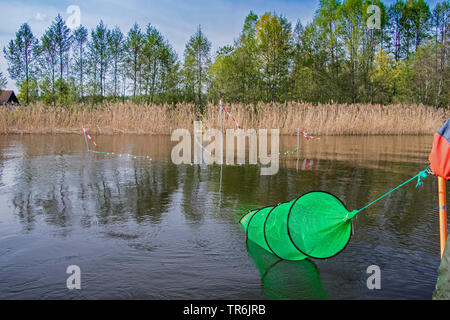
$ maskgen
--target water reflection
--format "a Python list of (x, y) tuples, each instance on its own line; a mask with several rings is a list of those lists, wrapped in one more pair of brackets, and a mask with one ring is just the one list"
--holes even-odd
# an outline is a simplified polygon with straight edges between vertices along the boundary
[[(59, 166), (60, 160), (52, 158), (42, 159), (46, 166), (35, 162), (33, 166), (21, 165), (21, 175), (17, 178), (21, 180), (15, 189), (12, 201), (18, 215), (28, 230), (32, 229), (35, 216), (43, 214), (47, 223), (61, 227), (66, 227), (72, 223), (72, 219), (81, 214), (82, 225), (86, 227), (94, 222), (104, 224), (132, 219), (139, 223), (149, 220), (150, 223), (160, 223), (161, 215), (167, 210), (173, 192), (178, 189), (178, 170), (173, 166), (161, 166), (156, 170), (133, 163), (125, 167), (119, 161), (111, 161), (107, 163), (104, 159), (100, 159), (88, 155), (77, 159), (71, 159), (71, 163)], [(32, 175), (33, 179), (25, 178)]]
[[(295, 154), (280, 158), (280, 171), (275, 176), (260, 176), (260, 166), (174, 165), (170, 160), (171, 143), (169, 137), (122, 136), (100, 136), (95, 139), (103, 150), (117, 153), (150, 154), (153, 160), (127, 159), (101, 154), (87, 154), (82, 135), (30, 136), (0, 136), (0, 270), (12, 270), (13, 278), (0, 274), (0, 289), (7, 287), (0, 295), (37, 298), (44, 290), (50, 298), (53, 289), (44, 283), (34, 291), (27, 287), (30, 274), (48, 269), (59, 260), (63, 265), (71, 259), (84, 261), (86, 268), (107, 270), (106, 274), (91, 273), (99, 288), (84, 291), (87, 298), (98, 297), (106, 290), (104, 283), (111, 283), (118, 274), (113, 270), (120, 269), (131, 277), (122, 279), (122, 290), (138, 297), (169, 298), (244, 298), (303, 299), (376, 297), (387, 298), (431, 298), (439, 259), (437, 188), (435, 179), (431, 177), (418, 189), (411, 183), (365, 211), (354, 222), (355, 234), (346, 250), (336, 258), (315, 264), (310, 261), (296, 263), (278, 262), (267, 252), (245, 247), (245, 238), (236, 221), (249, 209), (285, 202), (311, 190), (323, 190), (336, 194), (350, 210), (359, 209), (425, 168), (431, 143), (430, 137), (324, 137), (319, 141), (301, 142), (299, 162)], [(365, 270), (370, 263), (380, 265), (388, 280), (382, 293), (367, 292), (365, 285)], [(296, 146), (296, 137), (282, 137), (280, 151)], [(362, 276), (343, 278), (349, 270), (357, 270)], [(149, 265), (159, 272), (160, 277), (149, 277)], [(39, 248), (39, 255), (30, 251), (29, 242)], [(135, 286), (144, 281), (138, 295)], [(21, 270), (18, 265), (28, 266)], [(255, 263), (259, 272), (255, 274)]]
[[(353, 166), (349, 167), (342, 162), (311, 158), (304, 158), (298, 172), (289, 166), (282, 166), (276, 176), (261, 176), (259, 166), (226, 166), (174, 165), (170, 162), (152, 162), (83, 153), (82, 140), (77, 141), (82, 150), (73, 149), (71, 154), (62, 154), (65, 142), (51, 136), (54, 145), (52, 150), (48, 141), (40, 145), (38, 140), (29, 136), (17, 140), (11, 149), (22, 154), (20, 158), (3, 153), (6, 158), (0, 168), (3, 185), (8, 186), (16, 213), (26, 230), (32, 230), (38, 217), (43, 217), (46, 223), (63, 228), (78, 223), (83, 227), (89, 227), (94, 224), (104, 225), (132, 220), (138, 223), (159, 224), (174, 202), (180, 202), (180, 207), (187, 221), (194, 224), (203, 223), (205, 217), (209, 215), (231, 222), (234, 218), (220, 213), (223, 207), (239, 216), (248, 208), (258, 207), (286, 201), (311, 190), (327, 190), (341, 198), (350, 209), (358, 209), (421, 170), (422, 166), (409, 162), (403, 163), (378, 160), (379, 168)], [(433, 199), (435, 185), (427, 183), (417, 193), (412, 183), (372, 208), (364, 216), (364, 222), (373, 225), (378, 224), (389, 232), (389, 236), (398, 235), (413, 237), (411, 230), (423, 228), (425, 222), (417, 218), (417, 213), (426, 212), (430, 205), (429, 201), (423, 201), (425, 192)], [(13, 181), (4, 181), (13, 166)], [(392, 169), (385, 171), (381, 169), (388, 164)], [(43, 156), (42, 149), (51, 153)], [(401, 168), (402, 173), (395, 172)], [(72, 141), (69, 145), (77, 145)], [(331, 145), (325, 144), (325, 149)]]
[(263, 289), (268, 298), (273, 299), (302, 300), (320, 300), (328, 298), (326, 291), (322, 284), (319, 274), (319, 270), (313, 262), (307, 259), (299, 261), (288, 261), (279, 259), (251, 241), (247, 241), (247, 247), (250, 255), (254, 261), (260, 275)]

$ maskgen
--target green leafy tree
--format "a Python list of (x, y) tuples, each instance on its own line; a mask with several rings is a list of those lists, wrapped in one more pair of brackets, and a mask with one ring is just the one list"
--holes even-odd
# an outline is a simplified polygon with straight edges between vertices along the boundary
[(72, 104), (77, 100), (77, 96), (75, 83), (74, 78), (69, 78), (67, 81), (61, 78), (58, 78), (56, 82), (57, 93), (57, 104), (61, 106), (69, 107)]
[(450, 3), (448, 0), (441, 3), (436, 4), (435, 8), (433, 9), (431, 21), (431, 25), (434, 30), (435, 41), (443, 44), (446, 42), (448, 34), (448, 25), (450, 21)]
[(376, 63), (376, 67), (370, 75), (370, 80), (372, 83), (374, 88), (373, 97), (373, 102), (378, 103), (392, 103), (396, 88), (396, 84), (398, 80), (399, 75), (399, 71), (394, 56), (385, 51), (380, 49), (375, 57)]
[(216, 58), (210, 69), (211, 82), (209, 90), (210, 97), (216, 101), (221, 97), (224, 101), (237, 102), (256, 102), (260, 97), (261, 76), (260, 67), (260, 58), (256, 34), (256, 24), (258, 20), (258, 16), (254, 13), (250, 12), (245, 19), (243, 29), (238, 39), (233, 46), (224, 46), (217, 51)]
[(44, 104), (48, 105), (52, 104), (56, 104), (56, 93), (50, 79), (48, 77), (44, 77), (46, 78), (43, 78), (39, 81), (40, 97)]
[(261, 75), (259, 66), (261, 61), (258, 48), (256, 24), (258, 20), (258, 16), (251, 11), (245, 19), (243, 28), (236, 51), (236, 56), (234, 64), (237, 69), (237, 75), (236, 80), (239, 81), (237, 85), (240, 93), (237, 97), (236, 101), (250, 102), (254, 102), (260, 98), (259, 88), (261, 84)]
[(383, 49), (384, 45), (389, 39), (387, 31), (387, 10), (385, 5), (379, 0), (373, 0), (371, 1), (364, 1), (362, 10), (363, 18), (363, 23), (365, 23), (373, 12), (371, 12), (369, 6), (376, 5), (378, 8), (380, 16), (380, 29), (374, 28), (371, 29), (366, 26), (363, 26), (362, 39), (362, 47), (359, 60), (360, 60), (360, 68), (361, 70), (360, 75), (361, 79), (360, 80), (361, 84), (358, 91), (359, 96), (357, 100), (359, 102), (374, 103), (374, 90), (373, 83), (370, 79), (370, 75), (374, 72), (376, 59), (375, 56), (378, 51)]
[(109, 66), (108, 45), (109, 40), (111, 35), (111, 31), (107, 29), (103, 21), (101, 21), (91, 33), (91, 39), (88, 44), (89, 51), (90, 57), (90, 65), (91, 81), (93, 85), (93, 91), (94, 95), (99, 95), (100, 99), (104, 99), (105, 91), (107, 70)]
[(19, 84), (19, 92), (17, 96), (17, 97), (20, 102), (25, 101), (28, 99), (28, 103), (32, 103), (38, 101), (39, 97), (39, 92), (38, 83), (36, 79), (35, 78), (31, 78), (27, 80), (29, 81), (21, 81), (23, 82)]
[(74, 63), (72, 68), (74, 75), (77, 80), (77, 89), (79, 97), (83, 100), (84, 94), (84, 83), (86, 70), (87, 66), (86, 47), (88, 39), (88, 30), (84, 26), (80, 25), (77, 29), (74, 30), (73, 35), (74, 42), (73, 43), (73, 49), (74, 53), (73, 55), (74, 59)]
[[(152, 25), (148, 24), (144, 32), (135, 23), (125, 37), (117, 26), (110, 31), (102, 21), (91, 31), (81, 26), (71, 34), (60, 14), (37, 41), (34, 37), (28, 24), (23, 24), (15, 36), (3, 50), (8, 66), (9, 76), (20, 86), (21, 101), (28, 103), (37, 99), (39, 92), (43, 102), (64, 105), (89, 97), (95, 103), (107, 99), (116, 100), (121, 95), (124, 102), (129, 94), (135, 102), (159, 103), (194, 102), (202, 109), (206, 102), (221, 99), (228, 102), (255, 104), (259, 101), (300, 101), (316, 103), (421, 103), (444, 107), (448, 107), (450, 97), (449, 88), (448, 46), (449, 0), (440, 1), (431, 12), (426, 0), (395, 0), (387, 8), (382, 0), (321, 0), (312, 21), (305, 25), (298, 21), (293, 28), (285, 17), (269, 12), (259, 16), (251, 11), (245, 19), (241, 32), (233, 42), (218, 49), (211, 62), (211, 44), (200, 28), (187, 42), (182, 63), (167, 39)], [(380, 9), (381, 29), (372, 29), (366, 24), (373, 13), (367, 10), (374, 4)]]
[(143, 57), (143, 71), (145, 82), (145, 92), (147, 97), (148, 103), (152, 103), (156, 92), (158, 88), (158, 76), (160, 71), (161, 65), (162, 52), (164, 47), (164, 40), (162, 36), (158, 30), (150, 24), (148, 24), (144, 38)]
[(401, 43), (405, 56), (409, 57), (411, 53), (417, 51), (421, 42), (428, 37), (428, 32), (430, 24), (431, 13), (429, 7), (424, 0), (407, 0), (402, 9), (400, 21), (400, 25), (402, 29), (402, 36)]
[(321, 33), (320, 36), (324, 39), (327, 44), (327, 49), (329, 56), (327, 64), (328, 74), (327, 73), (328, 83), (328, 89), (330, 93), (330, 101), (339, 101), (339, 83), (338, 78), (339, 76), (343, 53), (342, 48), (342, 44), (338, 41), (339, 15), (339, 10), (340, 4), (338, 0), (321, 0), (319, 8), (315, 18), (315, 22), (318, 26)]
[(230, 102), (243, 101), (244, 97), (240, 91), (241, 87), (245, 85), (243, 76), (240, 72), (241, 71), (237, 64), (240, 57), (236, 49), (232, 46), (226, 46), (221, 48), (217, 51), (215, 61), (211, 64), (209, 72), (211, 81), (208, 93), (211, 99), (217, 102), (220, 99)]
[(112, 78), (113, 94), (114, 98), (118, 98), (119, 90), (120, 66), (123, 62), (123, 58), (124, 38), (123, 34), (119, 28), (115, 27), (111, 32), (110, 36), (108, 40), (108, 55), (111, 59), (112, 71)]
[(286, 81), (291, 63), (292, 35), (291, 30), (291, 25), (286, 18), (268, 13), (266, 13), (259, 18), (256, 24), (256, 34), (259, 52), (261, 57), (262, 80), (264, 88), (264, 92), (268, 93), (264, 97), (266, 101), (282, 101), (286, 99), (286, 90), (287, 85)]
[(412, 28), (414, 36), (415, 53), (419, 48), (420, 44), (429, 37), (429, 29), (432, 15), (429, 7), (427, 3), (423, 0), (409, 0), (406, 4), (412, 6), (411, 14), (412, 24)]
[(391, 5), (388, 10), (388, 31), (390, 35), (391, 41), (391, 47), (394, 53), (395, 61), (399, 61), (401, 57), (401, 42), (402, 36), (404, 32), (401, 22), (402, 18), (402, 14), (405, 6), (404, 2), (400, 0)]
[(358, 86), (359, 88), (362, 60), (361, 62), (362, 54), (361, 50), (363, 42), (363, 30), (365, 29), (364, 8), (362, 1), (358, 0), (345, 0), (338, 9), (339, 25), (339, 34), (344, 45), (347, 53), (346, 65), (349, 81), (347, 82), (350, 89), (351, 96), (349, 100), (355, 104), (358, 100)]
[(3, 50), (5, 58), (8, 64), (8, 69), (11, 79), (15, 80), (25, 91), (23, 100), (27, 105), (30, 101), (30, 95), (29, 88), (31, 87), (29, 83), (30, 79), (34, 77), (37, 71), (36, 66), (36, 49), (38, 44), (38, 40), (34, 36), (29, 25), (25, 22), (17, 31), (15, 40), (11, 40)]
[(38, 58), (39, 68), (39, 72), (40, 76), (50, 81), (50, 88), (52, 92), (53, 104), (57, 103), (56, 102), (55, 86), (57, 69), (58, 61), (58, 54), (56, 46), (55, 36), (53, 32), (52, 28), (48, 28), (45, 32), (41, 38), (41, 43), (36, 50)]
[(412, 89), (413, 96), (415, 101), (427, 105), (431, 105), (435, 104), (441, 106), (448, 107), (449, 88), (446, 86), (442, 87), (441, 81), (448, 82), (449, 76), (449, 70), (448, 66), (442, 70), (442, 73), (435, 71), (440, 69), (440, 61), (438, 55), (441, 53), (434, 41), (428, 41), (418, 48), (418, 50), (415, 55), (411, 57), (411, 67), (412, 73), (410, 79), (410, 86)]
[(450, 19), (450, 1), (445, 1), (442, 3), (438, 3), (433, 11), (432, 22), (432, 28), (434, 29), (435, 45), (436, 68), (434, 71), (438, 76), (437, 86), (436, 90), (437, 90), (435, 105), (442, 106), (448, 106), (449, 96), (449, 90), (445, 83), (449, 81), (448, 58), (448, 44), (447, 40), (449, 35), (448, 30)]
[(136, 22), (130, 30), (129, 30), (125, 44), (125, 63), (129, 66), (129, 70), (128, 77), (132, 80), (133, 84), (133, 97), (136, 97), (138, 86), (142, 65), (142, 55), (144, 39), (144, 36), (142, 32), (137, 23)]
[(200, 26), (199, 26), (196, 33), (192, 35), (185, 47), (183, 69), (186, 97), (187, 101), (193, 101), (202, 108), (204, 103), (203, 99), (203, 95), (206, 89), (208, 82), (208, 71), (210, 64), (210, 56), (211, 44), (202, 31)]
[(68, 67), (68, 59), (67, 55), (71, 47), (73, 41), (73, 37), (70, 30), (67, 26), (65, 22), (59, 13), (55, 19), (50, 28), (53, 39), (57, 53), (58, 57), (59, 65), (59, 78), (64, 79), (64, 68)]
[(319, 102), (323, 103), (329, 100), (330, 94), (328, 87), (328, 60), (329, 56), (327, 43), (324, 38), (320, 36), (321, 32), (317, 24), (313, 22), (304, 27), (298, 21), (294, 31), (294, 44), (295, 52), (292, 72), (291, 76), (294, 94), (293, 99), (298, 101)]
[(174, 103), (178, 101), (179, 91), (178, 86), (180, 79), (180, 66), (176, 52), (173, 49), (168, 42), (165, 41), (161, 49), (160, 54), (160, 93), (158, 102), (161, 103), (167, 102)]

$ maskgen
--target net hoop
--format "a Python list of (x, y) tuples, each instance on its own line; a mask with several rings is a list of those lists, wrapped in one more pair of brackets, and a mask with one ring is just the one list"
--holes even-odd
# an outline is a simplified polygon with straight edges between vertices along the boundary
[[(280, 259), (286, 260), (288, 260), (283, 258), (277, 254), (275, 252), (270, 245), (267, 238), (266, 233), (266, 224), (268, 219), (270, 215), (276, 207), (277, 207), (281, 204), (274, 206), (268, 213), (265, 219), (263, 227), (263, 231), (264, 237), (266, 244), (270, 250), (274, 255)], [(283, 202), (286, 203), (288, 202)], [(280, 203), (282, 204), (284, 203)]]
[(328, 194), (339, 200), (339, 201), (348, 212), (348, 210), (346, 206), (343, 201), (333, 194), (329, 192), (318, 190), (314, 190), (316, 191), (310, 191), (305, 193), (300, 196), (294, 201), (289, 209), (289, 211), (287, 217), (287, 223), (286, 223), (288, 235), (291, 242), (297, 250), (306, 256), (310, 258), (316, 259), (323, 260), (329, 259), (336, 256), (342, 252), (348, 245), (351, 239), (353, 232), (353, 224), (354, 223), (350, 222), (350, 231), (349, 236), (343, 248), (334, 254), (330, 256), (326, 257), (317, 257), (310, 254), (308, 254), (304, 252), (297, 246), (292, 237), (290, 232), (289, 223), (292, 209), (299, 199), (308, 194), (313, 193), (323, 193)]

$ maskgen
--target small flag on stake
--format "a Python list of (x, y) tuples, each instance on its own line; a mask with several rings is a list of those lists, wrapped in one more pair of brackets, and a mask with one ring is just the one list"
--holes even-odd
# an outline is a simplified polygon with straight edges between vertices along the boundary
[(95, 142), (93, 139), (88, 133), (84, 127), (83, 130), (88, 139), (94, 144), (95, 148), (99, 148), (99, 147)]
[(226, 113), (229, 115), (238, 128), (239, 129), (241, 129), (241, 127), (237, 121), (232, 115), (232, 114), (227, 111), (223, 106), (222, 108), (225, 112)]

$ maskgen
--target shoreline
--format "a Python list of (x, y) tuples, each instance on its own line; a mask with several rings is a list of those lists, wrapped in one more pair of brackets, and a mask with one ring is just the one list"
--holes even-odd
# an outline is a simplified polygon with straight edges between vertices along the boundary
[[(450, 116), (450, 110), (420, 105), (393, 105), (345, 104), (323, 104), (315, 105), (297, 102), (287, 103), (260, 103), (256, 105), (234, 104), (225, 104), (227, 113), (223, 112), (223, 122), (224, 132), (228, 129), (237, 129), (236, 119), (242, 130), (253, 129), (279, 129), (280, 136), (292, 136), (297, 134), (297, 128), (315, 136), (380, 136), (433, 135)], [(201, 116), (196, 105), (184, 103), (175, 105), (138, 105), (130, 103), (111, 103), (100, 106), (80, 105), (54, 107), (38, 104), (10, 109), (0, 107), (0, 135), (17, 134), (82, 134), (83, 125), (91, 135), (170, 135), (175, 129), (186, 129), (192, 132), (194, 121), (201, 120), (204, 131), (210, 128), (220, 129), (220, 110), (217, 105), (207, 104)]]
[[(414, 137), (433, 136), (435, 133), (424, 133), (388, 134), (375, 134), (345, 134), (323, 135), (319, 137)], [(63, 135), (79, 135), (83, 136), (83, 133), (80, 127), (80, 132), (76, 131), (69, 131), (47, 132), (41, 132), (37, 131), (33, 132), (16, 132), (0, 133), (0, 136), (4, 137), (9, 136), (28, 136), (35, 135), (33, 136), (46, 135), (54, 136)], [(121, 133), (97, 133), (94, 135), (99, 136), (153, 136), (155, 137), (160, 136), (169, 137), (172, 135), (168, 133), (148, 133), (126, 132)], [(295, 137), (295, 134), (280, 134), (279, 137)], [(226, 134), (224, 132), (224, 137)], [(192, 134), (192, 131), (189, 132)]]

